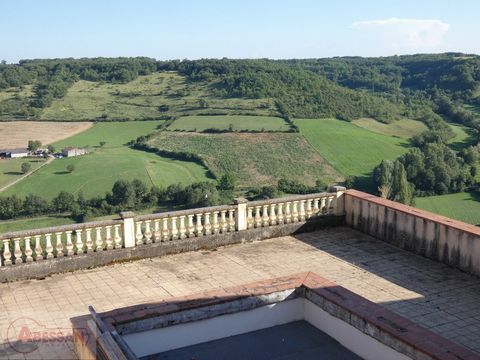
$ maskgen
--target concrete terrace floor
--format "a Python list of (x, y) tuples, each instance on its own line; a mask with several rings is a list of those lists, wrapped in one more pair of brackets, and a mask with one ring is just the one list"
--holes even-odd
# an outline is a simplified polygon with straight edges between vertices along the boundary
[(20, 318), (29, 318), (48, 329), (70, 329), (70, 317), (86, 314), (88, 305), (93, 305), (98, 312), (141, 303), (153, 302), (212, 289), (237, 285), (299, 272), (312, 271), (402, 315), (425, 327), (475, 351), (480, 352), (480, 279), (397, 248), (347, 227), (338, 227), (327, 230), (224, 247), (211, 251), (200, 251), (136, 261), (57, 275), (45, 279), (0, 284), (0, 359), (72, 359), (74, 355), (70, 343), (60, 341), (29, 353), (19, 353), (8, 344), (12, 337), (11, 323)]

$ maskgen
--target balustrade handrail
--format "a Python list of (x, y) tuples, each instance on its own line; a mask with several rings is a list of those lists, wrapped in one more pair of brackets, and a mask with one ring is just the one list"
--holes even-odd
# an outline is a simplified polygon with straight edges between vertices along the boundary
[(197, 208), (173, 211), (141, 215), (135, 216), (135, 220), (138, 221), (150, 220), (167, 218), (183, 216), (192, 215), (203, 213), (219, 211), (225, 211), (232, 210), (236, 209), (236, 205), (220, 205), (216, 206)]
[(236, 198), (234, 204), (189, 209), (141, 215), (129, 211), (120, 213), (120, 219), (105, 220), (12, 232), (0, 234), (0, 267), (36, 262), (69, 256), (81, 256), (95, 252), (111, 251), (156, 243), (210, 235), (218, 235), (251, 229), (306, 221), (315, 216), (343, 215), (343, 203), (339, 197), (344, 191), (340, 188), (336, 192), (326, 192), (288, 196), (281, 198), (253, 201), (250, 202), (242, 198)]
[(107, 220), (88, 222), (57, 226), (53, 227), (49, 227), (27, 230), (3, 233), (0, 234), (0, 240), (15, 238), (21, 238), (29, 236), (58, 233), (62, 232), (79, 230), (80, 229), (93, 228), (113, 225), (122, 224), (124, 220), (118, 219), (114, 219), (110, 220)]
[(260, 206), (274, 204), (289, 202), (298, 201), (317, 198), (324, 198), (332, 196), (336, 196), (336, 193), (328, 192), (323, 192), (319, 193), (315, 193), (300, 195), (292, 195), (284, 197), (278, 198), (251, 201), (247, 202), (247, 207), (256, 206)]

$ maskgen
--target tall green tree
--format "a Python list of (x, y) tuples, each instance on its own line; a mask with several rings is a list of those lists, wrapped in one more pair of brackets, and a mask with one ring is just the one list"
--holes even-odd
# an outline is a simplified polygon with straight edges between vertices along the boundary
[(402, 163), (398, 160), (396, 160), (393, 165), (392, 179), (391, 192), (392, 200), (400, 202), (404, 204), (411, 204), (413, 201), (413, 193), (411, 184), (408, 182), (406, 172), (404, 167)]

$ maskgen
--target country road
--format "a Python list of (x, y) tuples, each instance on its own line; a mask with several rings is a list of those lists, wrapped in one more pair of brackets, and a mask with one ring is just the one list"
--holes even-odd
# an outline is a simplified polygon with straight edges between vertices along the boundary
[(51, 157), (49, 157), (48, 160), (41, 165), (37, 168), (30, 172), (24, 175), (12, 182), (0, 188), (0, 193), (4, 191), (10, 187), (23, 180), (33, 174), (44, 166), (52, 162), (55, 158)]

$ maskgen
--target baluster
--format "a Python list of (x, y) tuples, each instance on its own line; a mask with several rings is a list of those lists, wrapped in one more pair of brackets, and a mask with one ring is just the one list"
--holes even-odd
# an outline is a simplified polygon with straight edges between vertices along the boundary
[(202, 236), (203, 234), (202, 216), (202, 214), (196, 214), (196, 236)]
[(181, 215), (180, 217), (179, 215), (179, 224), (180, 222), (179, 228), (179, 232), (180, 236), (179, 237), (180, 239), (184, 239), (187, 237), (186, 234), (185, 219), (185, 215)]
[(278, 224), (284, 224), (283, 206), (284, 205), (283, 203), (279, 203), (278, 206), (278, 210), (277, 214)]
[(292, 218), (292, 222), (297, 222), (299, 220), (298, 215), (299, 217), (298, 208), (298, 201), (293, 201)]
[(177, 217), (172, 217), (171, 220), (171, 228), (172, 240), (176, 240), (178, 238), (177, 221)]
[(214, 211), (212, 214), (213, 226), (213, 233), (215, 234), (219, 234), (220, 228), (218, 221), (218, 211)]
[(115, 224), (114, 227), (114, 233), (115, 249), (120, 248), (122, 248), (122, 239), (120, 235), (120, 224)]
[(311, 217), (313, 212), (312, 209), (312, 199), (307, 199), (306, 202), (306, 217), (307, 219)]
[(291, 206), (291, 202), (286, 202), (285, 207), (285, 220), (287, 224), (292, 222)]
[(55, 232), (56, 246), (56, 256), (58, 257), (62, 257), (65, 255), (63, 251), (63, 245), (61, 237), (62, 237), (62, 232), (57, 232), (56, 234)]
[(45, 234), (46, 246), (46, 259), (51, 259), (54, 257), (53, 253), (53, 249), (51, 241), (51, 234)]
[(250, 229), (254, 227), (254, 223), (253, 214), (252, 212), (253, 208), (251, 207), (247, 207), (247, 229)]
[(275, 210), (276, 205), (275, 204), (271, 204), (270, 207), (270, 214), (269, 219), (270, 225), (275, 225), (277, 224), (277, 220)]
[(99, 252), (104, 250), (104, 246), (101, 232), (102, 230), (102, 228), (100, 227), (96, 227), (96, 251)]
[(41, 239), (41, 235), (35, 235), (35, 260), (38, 261), (42, 261), (43, 259), (43, 252), (40, 239)]
[(153, 241), (156, 242), (160, 242), (161, 240), (160, 224), (160, 220), (159, 219), (155, 219), (154, 222), (154, 226)]
[(22, 254), (22, 252), (20, 246), (20, 238), (15, 238), (14, 241), (15, 251), (14, 249), (15, 260), (15, 264), (19, 264), (23, 263)]
[(27, 237), (24, 237), (25, 248), (25, 252), (26, 258), (25, 257), (26, 262), (31, 262), (33, 261), (33, 257), (32, 256), (33, 252), (31, 248), (31, 237), (29, 236), (25, 236)]
[(305, 221), (306, 217), (305, 208), (305, 200), (301, 200), (300, 202), (300, 206), (299, 217), (300, 221)]
[(169, 240), (169, 231), (168, 222), (168, 218), (163, 218), (162, 221), (162, 239), (164, 242)]
[(136, 246), (138, 246), (143, 245), (143, 235), (141, 227), (142, 227), (142, 221), (137, 221), (136, 224)]
[(76, 231), (75, 229), (76, 237), (76, 254), (79, 255), (84, 253), (84, 244), (82, 240), (82, 229), (77, 229)]
[(146, 244), (148, 244), (152, 243), (152, 235), (151, 228), (150, 223), (151, 225), (151, 220), (146, 220), (145, 223), (145, 231), (144, 235), (146, 240)]
[(71, 256), (74, 255), (72, 239), (72, 231), (66, 231), (66, 242), (67, 256)]
[(113, 249), (113, 240), (112, 236), (111, 231), (112, 226), (111, 225), (107, 225), (106, 227), (105, 225), (106, 233), (106, 239), (105, 237), (106, 245), (106, 249), (109, 250)]
[(268, 209), (268, 205), (263, 205), (262, 212), (262, 226), (264, 226), (264, 227), (269, 225)]
[(188, 229), (187, 236), (190, 237), (194, 237), (195, 235), (195, 229), (193, 219), (194, 219), (194, 215), (192, 214), (190, 215), (188, 215)]
[(204, 214), (204, 231), (206, 235), (212, 234), (211, 233), (210, 216), (210, 212), (208, 212)]
[(326, 204), (326, 199), (325, 197), (321, 199), (321, 204), (320, 211), (322, 215), (325, 215), (327, 213)]
[(222, 233), (226, 233), (228, 229), (228, 223), (226, 217), (227, 210), (222, 210), (220, 213), (220, 229)]
[(86, 233), (86, 247), (87, 253), (92, 253), (93, 251), (93, 242), (91, 236), (91, 228), (87, 228), (85, 229)]
[(235, 226), (234, 211), (235, 210), (232, 209), (228, 210), (229, 217), (228, 218), (228, 231), (231, 232), (235, 231)]
[(332, 196), (329, 196), (328, 199), (328, 213), (329, 215), (334, 214), (334, 199), (336, 199)]
[(319, 200), (320, 200), (319, 198), (315, 198), (313, 202), (313, 206), (314, 206), (313, 210), (313, 214), (316, 215), (318, 215), (319, 211)]
[(261, 227), (262, 219), (261, 221), (260, 212), (261, 207), (259, 206), (255, 206), (255, 227), (257, 228)]
[(12, 254), (10, 250), (10, 239), (5, 239), (3, 240), (4, 248), (4, 254), (3, 252), (4, 260), (4, 265), (11, 265), (12, 263)]

